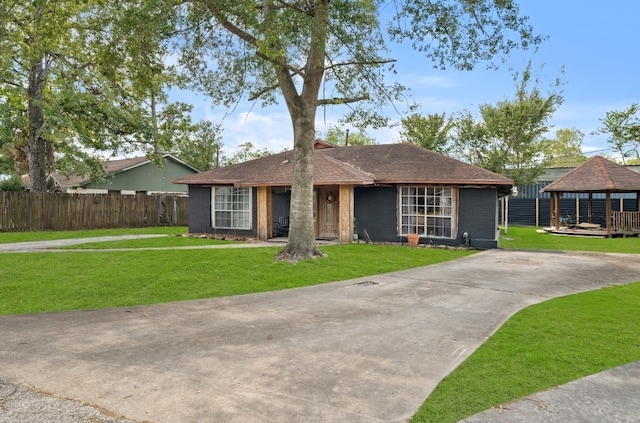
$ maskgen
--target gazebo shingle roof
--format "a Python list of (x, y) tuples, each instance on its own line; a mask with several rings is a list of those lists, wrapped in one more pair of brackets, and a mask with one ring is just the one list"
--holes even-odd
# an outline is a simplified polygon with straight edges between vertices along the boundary
[(608, 160), (600, 156), (595, 156), (580, 166), (541, 189), (541, 192), (630, 192), (640, 191), (640, 174)]
[[(511, 186), (513, 182), (508, 178), (486, 170), (411, 144), (383, 144), (375, 145), (326, 148), (314, 150), (314, 185), (338, 185), (343, 184), (362, 185), (396, 183)], [(281, 153), (226, 167), (214, 169), (175, 180), (174, 183), (211, 185), (232, 184), (236, 186), (291, 186), (293, 178), (293, 151)]]

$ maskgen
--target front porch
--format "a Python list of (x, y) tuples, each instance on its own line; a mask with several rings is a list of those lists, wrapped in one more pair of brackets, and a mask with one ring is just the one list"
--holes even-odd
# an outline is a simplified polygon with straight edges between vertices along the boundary
[[(317, 186), (314, 191), (314, 215), (316, 239), (345, 243), (352, 243), (354, 228), (354, 192), (353, 185), (337, 185), (333, 186)], [(274, 204), (274, 197), (273, 186), (258, 186), (257, 191), (257, 238), (262, 241), (268, 241), (273, 239), (286, 240), (288, 229), (283, 228), (283, 222), (289, 223), (289, 211), (288, 204), (285, 212), (279, 204)]]

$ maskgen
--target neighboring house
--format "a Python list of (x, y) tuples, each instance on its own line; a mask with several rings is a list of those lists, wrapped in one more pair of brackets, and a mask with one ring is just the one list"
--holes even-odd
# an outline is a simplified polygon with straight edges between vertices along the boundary
[[(513, 182), (505, 177), (410, 144), (390, 144), (344, 147), (336, 147), (318, 140), (314, 154), (314, 202), (313, 209), (317, 239), (337, 239), (343, 242), (352, 242), (354, 232), (361, 238), (377, 242), (404, 242), (408, 233), (420, 233), (421, 242), (442, 245), (462, 245), (464, 232), (470, 237), (472, 247), (493, 248), (497, 246), (498, 197), (510, 191)], [(288, 151), (266, 157), (178, 179), (173, 182), (189, 186), (189, 232), (241, 235), (265, 240), (273, 237), (278, 223), (289, 218), (290, 194), (293, 176), (293, 151)]]
[[(48, 176), (47, 184), (53, 188), (72, 193), (105, 193), (116, 192), (124, 194), (133, 194), (142, 192), (150, 194), (157, 193), (167, 193), (186, 194), (187, 190), (184, 185), (174, 184), (173, 180), (198, 173), (198, 170), (170, 154), (164, 154), (164, 166), (160, 168), (147, 157), (138, 157), (126, 159), (103, 161), (104, 168), (107, 175), (104, 181), (95, 183), (91, 182), (88, 176), (73, 175), (67, 176), (54, 172)], [(29, 178), (26, 174), (23, 178), (23, 184), (27, 189), (30, 185)]]

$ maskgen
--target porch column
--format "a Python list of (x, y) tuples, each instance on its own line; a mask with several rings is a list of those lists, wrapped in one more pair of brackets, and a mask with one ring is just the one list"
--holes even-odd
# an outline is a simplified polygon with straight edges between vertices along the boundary
[(261, 186), (257, 188), (257, 231), (258, 239), (262, 241), (266, 241), (270, 238), (273, 231), (271, 199), (271, 187), (265, 186)]
[(339, 185), (339, 241), (342, 243), (349, 243), (353, 241), (354, 217), (354, 204), (353, 185)]

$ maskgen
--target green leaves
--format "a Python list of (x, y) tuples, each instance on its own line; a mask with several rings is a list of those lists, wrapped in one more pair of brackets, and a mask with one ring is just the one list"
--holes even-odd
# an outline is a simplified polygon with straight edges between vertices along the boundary
[(413, 114), (401, 120), (402, 128), (400, 132), (401, 141), (415, 144), (427, 149), (446, 155), (449, 149), (450, 136), (454, 123), (451, 117), (447, 119), (444, 114), (430, 114), (425, 117), (418, 114)]
[(640, 104), (634, 103), (628, 108), (621, 111), (613, 111), (607, 112), (605, 118), (601, 119), (602, 127), (595, 132), (601, 134), (609, 134), (608, 142), (615, 151), (621, 155), (623, 164), (626, 164), (626, 160), (631, 157), (635, 159), (640, 159)]
[[(164, 136), (154, 116), (168, 106), (165, 92), (172, 85), (178, 83), (178, 76), (164, 63), (168, 52), (168, 43), (177, 21), (177, 11), (172, 0), (107, 2), (99, 0), (45, 2), (38, 0), (29, 0), (9, 5), (3, 3), (0, 27), (12, 29), (0, 38), (0, 100), (0, 133), (3, 150), (14, 157), (17, 169), (20, 162), (20, 151), (29, 151), (31, 167), (43, 169), (87, 167), (83, 164), (71, 165), (73, 161), (94, 159), (121, 151), (141, 150), (146, 152), (161, 144), (170, 144), (168, 136)], [(45, 186), (37, 181), (46, 175), (30, 168), (35, 189)], [(42, 151), (41, 145), (54, 149), (48, 156), (34, 156), (33, 151)], [(30, 72), (42, 81), (42, 89), (28, 76)], [(38, 76), (32, 72), (35, 67), (42, 69)], [(96, 167), (88, 166), (92, 173)]]
[(560, 93), (556, 92), (560, 82), (553, 82), (549, 95), (544, 95), (540, 92), (538, 79), (534, 79), (532, 87), (530, 63), (522, 74), (517, 74), (513, 79), (522, 78), (517, 84), (513, 99), (506, 99), (494, 105), (485, 104), (480, 107), (481, 121), (476, 121), (470, 112), (462, 113), (455, 123), (453, 150), (453, 155), (470, 163), (504, 175), (514, 180), (515, 185), (523, 185), (534, 181), (541, 173), (546, 164), (545, 147), (542, 137), (548, 130), (548, 122), (562, 100)]
[(527, 17), (520, 16), (518, 6), (512, 1), (477, 0), (443, 1), (418, 0), (399, 2), (397, 15), (389, 21), (389, 30), (392, 40), (399, 43), (409, 41), (417, 51), (424, 53), (433, 63), (434, 67), (441, 69), (451, 66), (461, 70), (470, 70), (481, 61), (490, 61), (496, 57), (500, 58), (507, 57), (512, 50), (518, 48), (526, 49), (541, 43), (546, 37), (534, 34)]

